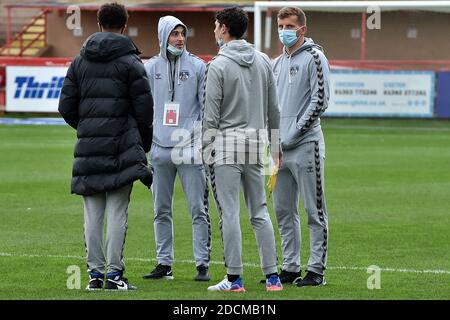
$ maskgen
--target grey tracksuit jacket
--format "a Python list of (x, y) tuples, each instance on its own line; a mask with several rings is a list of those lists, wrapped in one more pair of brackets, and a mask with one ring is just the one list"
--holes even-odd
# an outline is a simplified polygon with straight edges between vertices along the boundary
[[(280, 131), (281, 143), (283, 150), (293, 149), (303, 143), (315, 140), (321, 133), (320, 119), (319, 116), (325, 111), (328, 106), (329, 92), (329, 65), (321, 47), (313, 42), (311, 38), (305, 38), (304, 44), (297, 50), (290, 55), (285, 52), (273, 61), (273, 69), (277, 84), (279, 104), (281, 108), (280, 121)], [(316, 61), (320, 64), (316, 66)], [(308, 78), (308, 82), (303, 80)], [(318, 55), (316, 59), (314, 55)], [(321, 78), (317, 78), (320, 74)]]
[[(252, 45), (243, 40), (234, 40), (223, 46), (216, 57), (210, 64), (208, 68), (206, 90), (206, 98), (208, 105), (205, 110), (203, 122), (203, 134), (204, 158), (205, 162), (222, 160), (216, 155), (215, 160), (209, 159), (212, 148), (217, 152), (224, 151), (224, 147), (234, 142), (238, 144), (237, 150), (243, 150), (240, 148), (244, 143), (247, 151), (249, 143), (253, 146), (263, 142), (264, 137), (270, 138), (271, 130), (279, 130), (279, 110), (274, 77), (269, 58), (264, 54), (255, 50)], [(264, 133), (249, 137), (249, 132), (255, 132)]]
[[(171, 32), (176, 26), (181, 25), (187, 30), (187, 27), (177, 18), (170, 16), (166, 16), (160, 19), (158, 27), (158, 35), (160, 47), (160, 54), (152, 58), (145, 63), (145, 68), (147, 72), (154, 101), (154, 129), (153, 142), (161, 147), (187, 146), (193, 143), (194, 130), (198, 130), (198, 137), (200, 137), (200, 126), (203, 97), (205, 70), (205, 63), (201, 59), (190, 53), (185, 49), (181, 56), (176, 58), (175, 62), (171, 62), (167, 56), (167, 46), (168, 38)], [(164, 104), (172, 100), (172, 94), (174, 90), (173, 100), (180, 103), (179, 126), (164, 126), (163, 123)], [(174, 130), (184, 129), (185, 135), (176, 134), (172, 137)], [(175, 69), (175, 79), (171, 80), (171, 75)]]

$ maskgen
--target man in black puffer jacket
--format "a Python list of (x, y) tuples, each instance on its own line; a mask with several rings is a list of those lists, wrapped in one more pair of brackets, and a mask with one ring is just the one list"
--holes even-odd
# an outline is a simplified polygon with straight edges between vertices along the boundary
[[(73, 61), (67, 73), (60, 96), (59, 111), (67, 123), (77, 131), (78, 140), (75, 146), (72, 179), (72, 193), (84, 196), (84, 226), (88, 271), (90, 275), (88, 290), (99, 289), (128, 290), (135, 289), (123, 276), (124, 269), (123, 254), (127, 225), (128, 207), (132, 185), (135, 180), (140, 180), (150, 188), (153, 174), (147, 165), (146, 153), (150, 150), (152, 138), (153, 102), (148, 81), (144, 67), (139, 57), (140, 52), (130, 39), (123, 34), (128, 18), (128, 13), (123, 5), (114, 3), (102, 5), (97, 14), (100, 31), (90, 36), (82, 47), (81, 52)], [(102, 247), (105, 210), (107, 215), (106, 250)], [(106, 271), (106, 285), (103, 284)]]

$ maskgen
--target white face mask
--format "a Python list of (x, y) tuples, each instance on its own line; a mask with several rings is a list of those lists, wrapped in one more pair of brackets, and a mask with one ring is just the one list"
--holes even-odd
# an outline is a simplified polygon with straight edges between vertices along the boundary
[(183, 49), (179, 49), (169, 44), (168, 43), (167, 49), (171, 54), (175, 56), (179, 56), (183, 53), (184, 49), (183, 47)]

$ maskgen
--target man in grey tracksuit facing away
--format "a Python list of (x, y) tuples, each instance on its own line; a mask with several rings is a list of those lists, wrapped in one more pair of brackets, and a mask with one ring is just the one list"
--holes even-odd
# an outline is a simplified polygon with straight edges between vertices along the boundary
[(194, 280), (205, 281), (209, 280), (208, 268), (210, 259), (211, 237), (208, 209), (208, 191), (207, 180), (200, 152), (204, 81), (205, 73), (205, 65), (203, 61), (186, 50), (186, 37), (187, 27), (178, 19), (172, 16), (166, 16), (159, 19), (158, 34), (161, 54), (148, 60), (145, 65), (154, 101), (154, 128), (153, 143), (150, 153), (150, 160), (154, 170), (154, 178), (152, 190), (154, 198), (154, 229), (158, 264), (152, 272), (143, 277), (147, 279), (173, 279), (171, 267), (174, 258), (173, 245), (173, 228), (172, 211), (174, 186), (177, 172), (188, 202), (189, 210), (192, 217), (193, 249), (198, 274)]
[[(258, 245), (262, 269), (267, 278), (266, 287), (268, 291), (277, 291), (283, 289), (277, 274), (277, 257), (273, 225), (268, 212), (264, 187), (263, 161), (264, 143), (263, 135), (258, 133), (279, 129), (279, 111), (276, 93), (275, 82), (268, 57), (254, 49), (252, 45), (243, 40), (239, 40), (245, 32), (248, 20), (247, 14), (238, 8), (228, 8), (216, 14), (216, 23), (215, 36), (220, 48), (218, 55), (208, 66), (205, 95), (205, 107), (203, 125), (203, 151), (204, 161), (210, 166), (211, 184), (219, 215), (220, 230), (223, 244), (225, 265), (227, 269), (227, 277), (216, 285), (208, 287), (209, 291), (226, 291), (241, 292), (245, 291), (241, 276), (243, 271), (242, 256), (242, 238), (240, 226), (240, 187), (243, 186), (244, 196)], [(273, 154), (277, 162), (279, 155), (279, 146), (277, 142)]]
[[(324, 273), (327, 261), (328, 237), (328, 219), (324, 193), (324, 171), (325, 145), (319, 117), (328, 106), (329, 92), (329, 65), (321, 47), (315, 44), (312, 39), (303, 37), (306, 32), (306, 17), (299, 8), (282, 8), (278, 14), (278, 26), (280, 39), (285, 46), (282, 54), (273, 62), (273, 68), (276, 79), (281, 112), (280, 121), (280, 133), (283, 156), (283, 163), (279, 171), (274, 194), (274, 205), (282, 243), (283, 265), (280, 277), (283, 282), (294, 282), (299, 286), (313, 286), (325, 284)], [(310, 236), (310, 255), (307, 267), (307, 274), (304, 279), (300, 279), (300, 248), (301, 250), (300, 221), (298, 211), (298, 199), (300, 193), (307, 213)]]

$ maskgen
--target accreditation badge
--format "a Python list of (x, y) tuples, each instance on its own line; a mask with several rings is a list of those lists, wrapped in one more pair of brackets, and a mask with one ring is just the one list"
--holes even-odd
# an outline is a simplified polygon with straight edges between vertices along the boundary
[(178, 126), (180, 104), (175, 102), (166, 102), (164, 105), (163, 125), (168, 126)]

